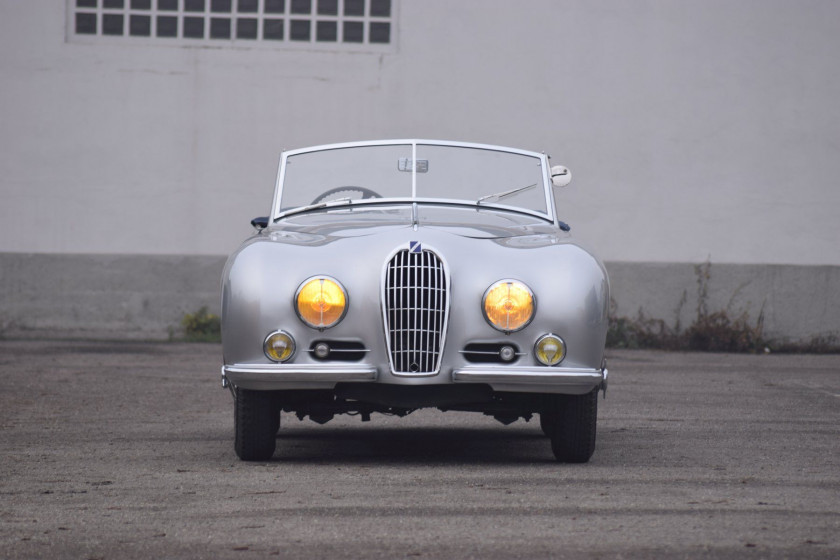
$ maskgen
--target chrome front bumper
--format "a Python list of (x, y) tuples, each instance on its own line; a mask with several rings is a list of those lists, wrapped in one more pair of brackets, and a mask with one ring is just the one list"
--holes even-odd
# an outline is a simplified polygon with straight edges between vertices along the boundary
[[(602, 369), (551, 367), (525, 367), (482, 365), (471, 365), (452, 370), (447, 383), (483, 383), (498, 391), (548, 393), (581, 394), (587, 393), (596, 388), (606, 391), (608, 372), (605, 363)], [(378, 380), (378, 371), (375, 366), (360, 364), (235, 364), (221, 367), (222, 383), (225, 388), (231, 384), (245, 389), (262, 390), (285, 389), (330, 389), (340, 382), (373, 382)], [(394, 377), (394, 382), (410, 384), (412, 378)], [(435, 378), (426, 378), (431, 385)]]
[(605, 365), (602, 369), (571, 368), (557, 367), (513, 367), (512, 366), (466, 366), (453, 371), (452, 380), (456, 383), (486, 383), (496, 391), (585, 394), (597, 387), (606, 390), (608, 371)]
[(377, 377), (377, 369), (373, 366), (355, 364), (351, 365), (339, 364), (235, 364), (222, 367), (222, 383), (225, 388), (230, 384), (246, 389), (262, 390), (283, 389), (307, 389), (330, 388), (339, 382), (368, 382), (375, 381)]

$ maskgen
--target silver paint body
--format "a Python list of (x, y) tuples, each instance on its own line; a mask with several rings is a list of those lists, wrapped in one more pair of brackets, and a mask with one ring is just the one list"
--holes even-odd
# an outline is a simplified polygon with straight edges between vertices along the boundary
[[(324, 146), (283, 153), (268, 227), (245, 241), (228, 259), (222, 279), (222, 327), (225, 383), (256, 390), (332, 389), (339, 381), (409, 385), (485, 383), (497, 391), (582, 394), (607, 385), (604, 353), (610, 285), (602, 262), (561, 229), (554, 206), (548, 159), (544, 154), (485, 145), (432, 141), (399, 140)], [(418, 172), (407, 172), (413, 180), (410, 196), (368, 199), (297, 212), (283, 206), (284, 182), (290, 159), (301, 154), (312, 157), (342, 149), (384, 146), (403, 146), (414, 162), (422, 147), (433, 146), (436, 151), (465, 149), (464, 154), (496, 153), (538, 161), (540, 181), (527, 196), (536, 201), (544, 194), (545, 211), (516, 208), (516, 195), (496, 202), (471, 199), (425, 198), (415, 190)], [(446, 264), (450, 286), (450, 308), (441, 365), (436, 374), (409, 375), (392, 372), (387, 349), (382, 308), (382, 279), (385, 263), (396, 250), (408, 247), (413, 241), (435, 251)], [(328, 275), (340, 281), (348, 293), (348, 308), (343, 321), (323, 332), (305, 325), (295, 313), (294, 295), (302, 281), (316, 275)], [(522, 281), (533, 291), (536, 301), (535, 317), (523, 330), (507, 334), (490, 327), (482, 313), (482, 295), (492, 283), (507, 278)], [(369, 350), (359, 362), (321, 362), (310, 356), (307, 350), (314, 340), (360, 341)], [(461, 351), (468, 342), (514, 343), (522, 354), (511, 364), (478, 364), (468, 362)], [(557, 367), (542, 366), (534, 356), (534, 342), (547, 332), (561, 336), (567, 345), (567, 356)], [(262, 352), (265, 335), (281, 329), (295, 337), (296, 351), (289, 363), (272, 363)], [(313, 200), (327, 188), (315, 187), (309, 194)], [(435, 158), (428, 160), (429, 174), (437, 170)]]

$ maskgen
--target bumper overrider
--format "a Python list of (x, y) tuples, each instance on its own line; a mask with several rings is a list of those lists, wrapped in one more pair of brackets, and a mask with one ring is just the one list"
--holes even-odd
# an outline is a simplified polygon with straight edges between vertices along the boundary
[[(606, 393), (608, 372), (605, 361), (601, 369), (558, 367), (519, 367), (484, 365), (470, 365), (454, 369), (447, 375), (441, 376), (442, 384), (487, 384), (495, 391), (584, 394), (598, 388)], [(337, 383), (357, 382), (366, 383), (380, 381), (379, 369), (375, 366), (360, 364), (235, 364), (223, 366), (221, 370), (223, 387), (231, 385), (245, 389), (262, 390), (273, 390), (319, 388), (330, 388)], [(393, 381), (397, 384), (410, 378), (394, 376)]]

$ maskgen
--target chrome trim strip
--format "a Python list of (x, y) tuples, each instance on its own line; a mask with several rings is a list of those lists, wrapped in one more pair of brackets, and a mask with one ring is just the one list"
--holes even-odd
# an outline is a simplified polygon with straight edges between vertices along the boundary
[(411, 174), (412, 172), (412, 198), (416, 200), (417, 192), (417, 174), (416, 170), (417, 166), (417, 142), (415, 141), (411, 143), (412, 153)]
[(605, 378), (605, 372), (597, 369), (578, 368), (494, 366), (475, 366), (471, 365), (453, 370), (452, 375), (453, 382), (462, 382), (498, 384), (507, 383), (529, 385), (573, 385), (590, 384), (594, 386), (602, 383)]
[(408, 145), (418, 145), (451, 146), (456, 147), (482, 149), (496, 151), (506, 152), (538, 158), (545, 158), (544, 154), (538, 152), (503, 146), (479, 143), (426, 139), (415, 138), (413, 139), (392, 139), (369, 141), (360, 141), (320, 145), (290, 150), (283, 152), (288, 155), (297, 155), (303, 153), (336, 149), (369, 146)]
[(222, 366), (222, 377), (234, 377), (265, 381), (301, 381), (324, 382), (355, 381), (375, 381), (379, 372), (375, 366), (362, 365), (328, 364), (235, 364)]
[[(400, 197), (392, 198), (360, 199), (347, 203), (338, 204), (330, 206), (321, 206), (309, 208), (306, 211), (350, 212), (368, 206), (398, 206), (415, 203), (422, 205), (444, 205), (470, 208), (475, 209), (513, 212), (534, 217), (553, 224), (555, 220), (547, 213), (520, 207), (501, 204), (487, 203), (476, 205), (475, 201), (459, 199), (422, 198)], [(282, 211), (278, 210), (271, 224), (287, 217), (302, 214), (299, 206)]]
[[(472, 354), (491, 355), (498, 356), (499, 352), (471, 350), (467, 351), (468, 350), (459, 350), (458, 353), (463, 354)], [(522, 352), (516, 352), (515, 355), (518, 356), (525, 356), (529, 354)]]
[[(368, 353), (372, 351), (366, 348), (362, 349), (337, 349), (330, 347), (330, 354), (335, 353)], [(311, 348), (307, 352), (312, 352), (315, 350)]]

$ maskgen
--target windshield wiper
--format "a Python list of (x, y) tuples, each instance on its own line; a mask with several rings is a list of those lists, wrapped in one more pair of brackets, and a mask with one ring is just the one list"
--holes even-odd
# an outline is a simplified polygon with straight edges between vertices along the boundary
[[(282, 217), (285, 217), (290, 215), (331, 206), (338, 206), (352, 203), (352, 200), (349, 196), (336, 199), (317, 203), (291, 209), (285, 212)], [(281, 219), (277, 218), (274, 221)]]
[(476, 204), (480, 204), (480, 203), (489, 199), (493, 199), (500, 200), (507, 197), (532, 188), (537, 187), (537, 183), (522, 187), (521, 187), (507, 191), (505, 191), (484, 196), (477, 199)]

